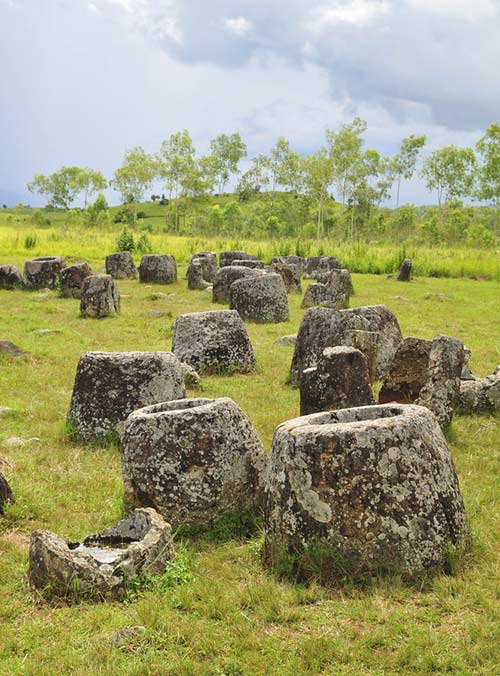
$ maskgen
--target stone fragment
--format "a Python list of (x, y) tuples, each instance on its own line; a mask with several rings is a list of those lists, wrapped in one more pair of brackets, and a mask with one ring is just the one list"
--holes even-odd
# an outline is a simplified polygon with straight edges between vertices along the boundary
[(379, 341), (380, 333), (373, 331), (353, 330), (351, 333), (351, 338), (350, 342), (353, 347), (361, 351), (365, 356), (367, 361), (370, 383), (373, 384), (377, 377), (377, 358), (379, 346)]
[(304, 265), (304, 258), (296, 255), (288, 255), (284, 256), (277, 256), (272, 258), (271, 263), (272, 264), (276, 263), (296, 265), (299, 269), (300, 273), (300, 277), (302, 276)]
[(215, 252), (198, 252), (193, 255), (191, 259), (191, 263), (196, 260), (199, 261), (202, 268), (202, 272), (203, 278), (206, 282), (213, 283), (217, 272), (217, 258)]
[(410, 337), (403, 340), (396, 352), (379, 394), (379, 403), (382, 404), (390, 402), (411, 403), (415, 402), (428, 379), (429, 358), (433, 341)]
[(494, 414), (500, 412), (500, 370), (498, 366), (496, 371), (492, 374), (484, 378), (471, 380), (461, 380), (460, 389), (457, 405), (457, 412), (464, 414)]
[(94, 274), (87, 262), (83, 262), (83, 263), (72, 265), (65, 268), (60, 272), (60, 293), (62, 297), (69, 298), (81, 298), (84, 280), (88, 277)]
[(242, 319), (262, 323), (276, 323), (288, 321), (289, 311), (287, 294), (281, 276), (275, 273), (271, 273), (237, 280), (230, 287), (229, 295), (230, 309), (237, 310)]
[(327, 281), (319, 278), (323, 276), (327, 275), (334, 269), (341, 267), (339, 261), (333, 256), (315, 256), (306, 258), (303, 270), (304, 278), (313, 278), (319, 281)]
[(15, 409), (11, 407), (0, 405), (0, 418), (5, 418), (16, 414), (16, 409)]
[(349, 307), (349, 303), (352, 286), (350, 274), (348, 270), (339, 268), (329, 272), (325, 283), (321, 283), (311, 284), (307, 289), (301, 307), (306, 308), (317, 306), (328, 307), (338, 309), (345, 309)]
[(395, 316), (385, 305), (374, 305), (353, 308), (339, 311), (328, 308), (312, 308), (306, 311), (299, 329), (291, 367), (290, 377), (292, 385), (297, 386), (299, 381), (300, 373), (305, 369), (317, 365), (318, 359), (326, 347), (334, 347), (338, 345), (353, 346), (353, 332), (359, 330), (378, 333), (379, 337), (376, 360), (376, 378), (383, 378), (392, 361), (394, 355), (402, 339), (401, 329)]
[(274, 341), (274, 344), (280, 346), (294, 346), (296, 343), (297, 338), (297, 334), (291, 334), (284, 336), (280, 337)]
[(171, 284), (177, 281), (177, 268), (174, 256), (169, 254), (147, 254), (142, 257), (139, 267), (139, 281), (145, 283)]
[(475, 376), (472, 374), (469, 363), (471, 356), (471, 351), (468, 347), (464, 345), (464, 364), (462, 370), (461, 376), (461, 380), (475, 380)]
[(96, 441), (117, 438), (121, 430), (121, 425), (132, 411), (151, 404), (185, 397), (184, 373), (178, 360), (172, 353), (164, 352), (86, 352), (81, 356), (78, 364), (68, 416), (68, 421), (76, 437), (86, 441)]
[(257, 257), (244, 251), (240, 250), (229, 250), (227, 251), (222, 251), (219, 255), (220, 267), (224, 267), (226, 266), (233, 265), (233, 261), (238, 260), (257, 260)]
[(25, 287), (30, 290), (42, 289), (47, 288), (52, 289), (56, 287), (58, 283), (61, 270), (66, 266), (63, 258), (56, 256), (51, 257), (44, 257), (34, 258), (25, 262), (24, 266), (23, 279)]
[(190, 365), (181, 361), (181, 367), (183, 372), (185, 385), (187, 389), (200, 389), (201, 385), (201, 379), (199, 375), (195, 369)]
[(411, 279), (412, 262), (411, 259), (407, 258), (403, 260), (403, 261), (400, 267), (397, 277), (397, 281), (410, 281)]
[(237, 280), (246, 277), (251, 277), (262, 273), (256, 270), (241, 266), (227, 265), (218, 270), (213, 283), (212, 298), (214, 303), (229, 303), (229, 293), (231, 285)]
[(120, 310), (120, 293), (117, 285), (112, 276), (108, 275), (95, 274), (87, 277), (84, 280), (82, 288), (80, 306), (80, 312), (83, 317), (101, 318), (114, 314)]
[(173, 345), (172, 350), (180, 361), (188, 363), (199, 373), (215, 373), (248, 372), (254, 370), (256, 363), (251, 343), (246, 329), (240, 316), (236, 311), (226, 310), (190, 313), (178, 316), (174, 326)]
[(30, 543), (28, 576), (31, 587), (40, 591), (48, 598), (61, 597), (76, 600), (90, 598), (103, 600), (107, 598), (122, 598), (130, 585), (139, 575), (155, 575), (163, 573), (174, 555), (171, 526), (153, 508), (137, 509), (115, 526), (86, 538), (81, 542), (68, 542), (50, 531), (40, 530), (33, 532)]
[(455, 468), (445, 439), (434, 416), (424, 407), (396, 405), (354, 408), (314, 414), (282, 423), (275, 432), (267, 475), (265, 517), (265, 558), (270, 565), (280, 569), (293, 556), (295, 574), (305, 578), (318, 572), (313, 563), (308, 569), (307, 562), (316, 562), (315, 553), (321, 556), (321, 573), (325, 579), (356, 578), (384, 573), (401, 575), (410, 579), (423, 573), (448, 569), (449, 548), (467, 549), (470, 541), (465, 512)]
[(302, 302), (301, 307), (305, 309), (317, 306), (320, 307), (336, 308), (336, 293), (331, 287), (323, 283), (313, 283), (308, 286), (304, 295)]
[(463, 344), (460, 340), (440, 334), (434, 338), (429, 356), (428, 371), (428, 378), (415, 403), (428, 408), (433, 412), (442, 428), (447, 428), (451, 422), (454, 408), (457, 403), (460, 390), (460, 377), (464, 361), (464, 351)]
[(191, 262), (188, 268), (187, 273), (188, 288), (192, 290), (204, 290), (211, 285), (204, 278), (203, 273), (203, 269), (200, 260), (195, 258)]
[(22, 278), (18, 266), (9, 264), (0, 265), (0, 289), (12, 289), (16, 287), (20, 287), (22, 284)]
[(137, 279), (138, 275), (138, 272), (130, 252), (128, 251), (124, 251), (108, 255), (105, 260), (105, 266), (106, 274), (110, 275), (115, 279)]
[(0, 354), (11, 356), (15, 356), (16, 357), (24, 355), (29, 354), (11, 342), (7, 340), (0, 340)]
[(112, 633), (109, 640), (111, 645), (115, 647), (124, 645), (139, 639), (146, 631), (146, 627), (142, 625), (127, 625)]
[(320, 411), (340, 409), (363, 406), (374, 404), (373, 396), (370, 385), (367, 358), (358, 350), (352, 347), (339, 346), (325, 349), (319, 359), (317, 366), (304, 370), (300, 378), (300, 415), (306, 415)]
[(4, 514), (6, 506), (15, 502), (15, 498), (11, 488), (5, 476), (0, 472), (0, 515)]
[(125, 497), (134, 503), (152, 505), (175, 525), (207, 525), (225, 514), (234, 514), (249, 509), (257, 510), (262, 503), (264, 474), (266, 463), (265, 450), (250, 421), (237, 405), (229, 398), (213, 399), (188, 399), (158, 404), (135, 411), (127, 419), (121, 444)]
[(278, 274), (281, 276), (287, 292), (302, 293), (301, 280), (301, 267), (291, 263), (272, 263), (269, 267), (269, 272), (273, 272)]

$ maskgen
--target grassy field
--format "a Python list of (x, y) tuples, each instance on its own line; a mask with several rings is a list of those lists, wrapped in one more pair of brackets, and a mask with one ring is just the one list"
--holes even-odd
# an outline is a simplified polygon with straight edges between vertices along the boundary
[[(260, 565), (261, 535), (245, 540), (227, 533), (217, 541), (207, 536), (177, 542), (178, 561), (167, 574), (121, 603), (83, 604), (69, 607), (45, 604), (34, 598), (26, 585), (28, 535), (36, 528), (47, 528), (74, 540), (114, 523), (124, 513), (119, 451), (115, 448), (93, 450), (70, 443), (64, 424), (79, 355), (86, 350), (169, 350), (173, 322), (178, 313), (214, 309), (207, 292), (187, 291), (182, 264), (177, 284), (160, 287), (121, 281), (122, 311), (118, 316), (102, 320), (79, 319), (78, 301), (58, 298), (56, 292), (0, 291), (0, 339), (10, 340), (31, 354), (21, 358), (0, 357), (0, 405), (14, 407), (15, 413), (0, 420), (0, 470), (7, 475), (18, 500), (0, 521), (0, 673), (11, 674), (364, 674), (417, 673), (498, 674), (498, 521), (496, 517), (499, 436), (498, 421), (491, 417), (456, 417), (448, 436), (461, 484), (473, 538), (473, 551), (452, 576), (435, 578), (420, 588), (404, 586), (398, 579), (384, 580), (367, 590), (346, 585), (333, 589), (280, 582)], [(472, 350), (471, 368), (478, 376), (490, 373), (499, 361), (498, 306), (500, 286), (498, 282), (418, 277), (409, 285), (382, 276), (354, 274), (353, 306), (384, 302), (396, 313), (405, 336), (432, 337), (440, 332), (458, 337)], [(285, 385), (293, 348), (273, 346), (275, 338), (296, 331), (303, 315), (299, 297), (291, 295), (291, 321), (278, 325), (247, 325), (260, 367), (253, 375), (203, 378), (203, 396), (231, 396), (250, 417), (268, 449), (277, 424), (299, 414), (298, 392)], [(87, 260), (99, 270), (116, 234), (96, 235), (86, 246), (54, 229), (37, 232), (38, 244), (31, 252), (23, 249), (24, 232), (13, 225), (0, 229), (0, 263), (20, 263), (31, 255), (63, 253), (70, 260)], [(217, 246), (217, 242), (177, 240), (163, 235), (153, 236), (154, 245), (186, 261), (191, 250)], [(144, 625), (147, 631), (117, 646), (109, 638), (123, 625)], [(14, 448), (4, 442), (15, 435), (28, 442)], [(39, 328), (53, 329), (56, 333), (34, 333)]]

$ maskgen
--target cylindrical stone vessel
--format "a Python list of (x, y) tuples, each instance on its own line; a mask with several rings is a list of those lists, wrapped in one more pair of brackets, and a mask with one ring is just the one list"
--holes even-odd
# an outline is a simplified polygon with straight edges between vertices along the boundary
[(147, 283), (152, 283), (169, 284), (177, 281), (177, 268), (174, 256), (169, 254), (147, 254), (142, 257), (139, 267), (139, 276), (140, 282)]
[(66, 266), (63, 258), (58, 256), (52, 256), (50, 257), (44, 257), (34, 258), (25, 262), (23, 276), (23, 281), (26, 288), (31, 290), (45, 288), (54, 289), (58, 282), (61, 270)]
[(174, 525), (207, 525), (226, 514), (258, 509), (262, 502), (266, 453), (253, 425), (233, 400), (226, 398), (210, 399), (198, 398), (162, 403), (137, 410), (127, 418), (121, 444), (125, 495), (130, 501), (143, 505), (153, 506)]
[(110, 275), (115, 279), (136, 279), (138, 275), (138, 272), (130, 252), (128, 251), (124, 251), (108, 255), (105, 260), (105, 266), (106, 274)]
[(82, 285), (80, 305), (80, 312), (83, 317), (100, 318), (115, 314), (120, 310), (120, 293), (117, 284), (111, 275), (99, 275), (95, 274), (84, 278)]
[(280, 275), (275, 273), (259, 274), (252, 277), (239, 279), (231, 284), (229, 291), (229, 297), (230, 309), (238, 312), (242, 319), (262, 323), (276, 323), (289, 321), (289, 309), (286, 289)]
[(20, 287), (22, 284), (22, 278), (20, 274), (19, 269), (17, 265), (6, 264), (4, 265), (0, 265), (0, 288), (7, 289), (12, 289), (16, 287)]
[(84, 281), (88, 277), (94, 274), (87, 262), (83, 262), (83, 263), (72, 265), (63, 269), (60, 274), (60, 291), (61, 297), (70, 298), (81, 298)]
[(80, 358), (74, 384), (68, 419), (75, 436), (85, 441), (95, 441), (117, 438), (128, 415), (135, 410), (154, 403), (177, 399), (185, 396), (184, 372), (179, 361), (172, 353), (164, 352), (86, 352)]
[(320, 553), (323, 573), (331, 579), (346, 575), (353, 578), (381, 573), (398, 574), (411, 578), (423, 572), (446, 569), (450, 547), (468, 547), (469, 538), (464, 507), (454, 466), (446, 441), (434, 416), (425, 408), (413, 405), (379, 405), (313, 414), (285, 422), (275, 432), (267, 476), (265, 518), (265, 554), (269, 565), (282, 569), (282, 557), (293, 557), (298, 573), (307, 576), (307, 563)]

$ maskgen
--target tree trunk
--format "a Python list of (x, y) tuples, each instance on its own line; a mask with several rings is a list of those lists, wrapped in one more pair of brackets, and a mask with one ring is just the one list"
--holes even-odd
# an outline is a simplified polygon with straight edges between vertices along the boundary
[(398, 175), (397, 190), (397, 199), (396, 206), (397, 210), (399, 208), (400, 192), (401, 178), (401, 174)]

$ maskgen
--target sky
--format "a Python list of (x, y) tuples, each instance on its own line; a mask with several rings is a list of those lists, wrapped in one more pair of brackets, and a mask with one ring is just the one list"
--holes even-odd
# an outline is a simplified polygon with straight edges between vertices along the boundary
[[(26, 183), (37, 173), (50, 173), (65, 165), (91, 166), (109, 177), (121, 162), (125, 149), (141, 144), (149, 153), (158, 151), (162, 141), (178, 130), (189, 129), (199, 154), (207, 152), (210, 139), (221, 133), (239, 132), (247, 143), (250, 157), (267, 152), (282, 134), (299, 153), (311, 153), (324, 143), (326, 129), (334, 129), (358, 116), (367, 121), (366, 147), (378, 149), (383, 155), (396, 153), (402, 138), (411, 134), (427, 134), (426, 154), (443, 144), (473, 145), (491, 123), (500, 120), (500, 0), (0, 0), (0, 201), (12, 205), (20, 201), (36, 204), (41, 202), (27, 192)], [(418, 178), (402, 186), (401, 201), (419, 203), (435, 201)]]

